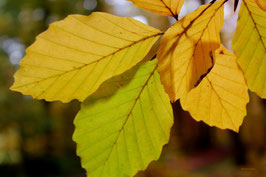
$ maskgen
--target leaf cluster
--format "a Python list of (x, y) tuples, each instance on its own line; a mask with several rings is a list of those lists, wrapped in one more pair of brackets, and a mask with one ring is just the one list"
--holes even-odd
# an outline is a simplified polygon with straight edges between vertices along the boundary
[[(238, 132), (246, 113), (246, 105), (249, 101), (248, 89), (257, 93), (261, 98), (266, 98), (266, 46), (266, 5), (264, 0), (243, 0), (241, 4), (237, 26), (232, 45), (233, 53), (222, 45), (220, 37), (220, 31), (223, 27), (224, 5), (228, 0), (218, 0), (202, 6), (179, 21), (178, 14), (185, 0), (131, 0), (136, 7), (142, 8), (154, 13), (173, 17), (178, 21), (165, 32), (159, 30), (127, 17), (119, 17), (105, 13), (97, 12), (89, 16), (75, 15), (70, 15), (64, 20), (51, 24), (48, 30), (38, 36), (36, 41), (26, 51), (26, 55), (20, 63), (20, 68), (14, 75), (15, 81), (10, 90), (18, 91), (37, 99), (67, 102), (76, 99), (83, 102), (81, 108), (74, 121), (76, 128), (73, 138), (77, 145), (77, 154), (82, 158), (82, 166), (87, 170), (88, 176), (97, 177), (120, 177), (133, 176), (140, 170), (144, 170), (151, 161), (159, 158), (163, 145), (167, 143), (169, 139), (170, 129), (173, 123), (173, 115), (170, 102), (180, 101), (183, 109), (188, 111), (194, 119), (222, 129), (229, 129)], [(160, 44), (157, 54), (153, 59), (147, 58), (151, 49), (161, 36)]]

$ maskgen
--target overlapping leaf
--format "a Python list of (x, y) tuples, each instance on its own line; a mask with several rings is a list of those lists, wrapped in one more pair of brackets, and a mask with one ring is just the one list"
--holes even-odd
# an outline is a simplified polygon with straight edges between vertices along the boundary
[(236, 32), (235, 32), (233, 40), (232, 47), (237, 57), (238, 61), (244, 72), (250, 90), (255, 92), (263, 98), (266, 98), (266, 12), (258, 6), (255, 0), (243, 0), (241, 6), (239, 14), (239, 18), (237, 24)]
[(192, 89), (187, 95), (181, 98), (181, 104), (184, 110), (189, 111), (193, 118), (198, 121), (203, 121), (209, 125), (218, 127), (224, 129), (229, 129), (233, 130), (237, 132), (246, 114), (246, 105), (249, 101), (248, 90), (242, 70), (238, 66), (236, 62), (236, 58), (232, 52), (226, 49), (222, 46), (221, 48), (216, 50), (214, 55), (214, 59), (215, 63), (211, 71), (207, 75), (199, 84), (196, 88)]
[(26, 95), (31, 95), (36, 99), (44, 99), (48, 101), (52, 101), (59, 100), (63, 102), (68, 102), (73, 99), (77, 99), (82, 101), (99, 87), (101, 83), (113, 76), (120, 74), (132, 67), (142, 60), (159, 37), (162, 32), (130, 18), (118, 17), (109, 14), (97, 12), (89, 16), (75, 15), (70, 15), (64, 20), (59, 22), (53, 23), (47, 31), (38, 36), (36, 42), (26, 50), (26, 55), (20, 63), (20, 68), (15, 75), (15, 83), (10, 89), (21, 92)]
[(133, 176), (139, 170), (145, 169), (150, 161), (158, 159), (162, 149), (162, 146), (168, 142), (171, 127), (173, 123), (173, 117), (171, 107), (168, 96), (164, 91), (160, 81), (159, 74), (155, 71), (157, 60), (146, 63), (110, 80), (106, 81), (95, 94), (90, 97), (82, 104), (82, 108), (75, 119), (74, 123), (76, 127), (73, 138), (77, 145), (77, 153), (81, 158), (83, 167), (87, 170), (88, 176), (93, 177), (124, 177)]
[(221, 0), (216, 2), (201, 6), (199, 9), (191, 13), (178, 22), (168, 30), (162, 39), (158, 54), (158, 61), (159, 59), (158, 69), (161, 79), (166, 91), (170, 97), (171, 101), (175, 101), (180, 98), (180, 96), (188, 93), (196, 84), (202, 75), (206, 74), (208, 70), (212, 65), (209, 53), (219, 47), (220, 43), (220, 37), (219, 33), (223, 25), (223, 8), (224, 0)]
[(132, 1), (136, 7), (141, 8), (142, 8), (151, 12), (163, 15), (177, 17), (182, 7), (185, 0), (130, 0), (128, 1)]

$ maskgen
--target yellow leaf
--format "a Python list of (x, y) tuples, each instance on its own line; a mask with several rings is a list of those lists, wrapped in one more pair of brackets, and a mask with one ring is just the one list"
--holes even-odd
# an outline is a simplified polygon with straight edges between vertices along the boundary
[(59, 22), (53, 23), (47, 31), (38, 36), (36, 42), (26, 50), (26, 55), (20, 63), (20, 68), (15, 75), (15, 82), (11, 89), (12, 90), (21, 92), (26, 95), (31, 95), (37, 99), (44, 99), (48, 101), (52, 101), (59, 100), (63, 102), (68, 102), (75, 98), (82, 101), (89, 95), (96, 91), (99, 86), (106, 80), (116, 75), (120, 74), (134, 66), (144, 58), (161, 34), (159, 30), (155, 29), (133, 19), (124, 17), (117, 17), (109, 14), (96, 12), (89, 16), (75, 15), (70, 15), (64, 20)]
[(211, 126), (215, 126), (222, 129), (230, 129), (238, 132), (240, 125), (241, 125), (246, 114), (246, 105), (249, 101), (248, 90), (242, 71), (238, 66), (236, 62), (236, 58), (232, 52), (228, 50), (221, 46), (221, 48), (216, 50), (214, 54), (214, 61), (215, 63), (212, 69), (196, 88), (192, 89), (188, 94), (180, 99), (183, 109), (189, 111), (193, 118), (198, 121), (203, 121)]
[(210, 57), (210, 52), (218, 48), (220, 44), (220, 37), (219, 33), (223, 25), (223, 8), (224, 0), (222, 0), (202, 6), (199, 9), (191, 13), (178, 22), (168, 30), (162, 39), (160, 48), (157, 56), (159, 61), (158, 68), (161, 78), (161, 80), (172, 102), (180, 98), (180, 96), (188, 93), (193, 87), (194, 89), (196, 83), (203, 74), (205, 74), (212, 65)]
[(177, 18), (178, 15), (182, 7), (185, 0), (130, 0), (128, 1), (132, 1), (136, 7), (141, 8), (142, 8), (151, 12), (156, 13), (161, 15), (170, 16)]
[(264, 0), (256, 0), (256, 2), (260, 8), (264, 10), (265, 12), (266, 10), (266, 1)]
[(250, 90), (255, 92), (263, 98), (266, 98), (266, 12), (259, 8), (259, 7), (255, 2), (255, 0), (243, 0), (241, 6), (239, 14), (239, 19), (238, 19), (236, 31), (233, 38), (232, 47), (237, 57), (239, 63), (244, 72)]

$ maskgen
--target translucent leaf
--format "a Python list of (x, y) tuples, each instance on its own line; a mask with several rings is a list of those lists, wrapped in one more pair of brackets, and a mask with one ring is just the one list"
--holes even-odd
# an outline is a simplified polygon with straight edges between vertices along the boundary
[(151, 161), (159, 158), (163, 145), (167, 143), (170, 135), (170, 129), (173, 123), (173, 116), (170, 101), (160, 82), (159, 74), (155, 71), (157, 61), (154, 60), (136, 67), (129, 71), (119, 76), (113, 78), (107, 81), (101, 86), (97, 92), (90, 97), (83, 103), (80, 111), (75, 119), (74, 123), (76, 127), (73, 138), (77, 145), (77, 154), (81, 157), (82, 163), (82, 167), (86, 169), (88, 176), (93, 177), (129, 177), (135, 175), (138, 170), (144, 170)]
[(130, 0), (128, 1), (132, 1), (136, 7), (141, 8), (142, 8), (151, 12), (156, 13), (161, 15), (177, 17), (182, 7), (185, 0)]
[(206, 5), (200, 6), (199, 9), (189, 14), (177, 23), (167, 31), (162, 39), (160, 47), (157, 56), (159, 61), (158, 66), (158, 70), (160, 74), (161, 80), (172, 102), (180, 98), (180, 96), (188, 93), (192, 89), (203, 74), (205, 74), (212, 65), (209, 53), (219, 47), (220, 43), (220, 37), (219, 33), (223, 25), (223, 8), (224, 0), (222, 0)]
[(155, 29), (133, 19), (124, 17), (117, 17), (109, 14), (96, 12), (89, 16), (75, 15), (71, 15), (62, 21), (58, 22), (52, 24), (47, 31), (38, 36), (36, 42), (26, 50), (26, 55), (20, 63), (20, 68), (15, 75), (15, 82), (11, 89), (27, 95), (31, 95), (37, 99), (44, 99), (48, 101), (52, 101), (59, 100), (63, 102), (68, 102), (75, 98), (82, 101), (89, 95), (93, 93), (104, 81), (116, 75), (120, 74), (134, 66), (144, 58), (161, 34), (159, 30)]
[(241, 125), (246, 114), (246, 105), (249, 101), (248, 90), (242, 70), (237, 66), (236, 58), (232, 52), (226, 49), (222, 46), (221, 48), (216, 50), (214, 56), (214, 61), (215, 63), (212, 69), (207, 75), (199, 84), (196, 88), (192, 89), (188, 94), (180, 99), (183, 109), (189, 111), (193, 118), (198, 121), (203, 121), (209, 125), (218, 127), (222, 129), (230, 129), (238, 132), (240, 125)]
[(241, 6), (239, 14), (239, 19), (238, 19), (236, 31), (233, 38), (232, 48), (236, 55), (239, 63), (244, 72), (250, 90), (255, 92), (263, 98), (266, 98), (266, 11), (263, 11), (255, 2), (255, 0), (243, 0)]

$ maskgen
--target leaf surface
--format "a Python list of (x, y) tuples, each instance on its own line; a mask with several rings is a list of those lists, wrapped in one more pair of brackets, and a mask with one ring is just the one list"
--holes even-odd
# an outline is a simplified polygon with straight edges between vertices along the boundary
[(212, 65), (209, 53), (219, 47), (220, 43), (220, 37), (219, 33), (223, 25), (223, 8), (224, 0), (221, 0), (216, 2), (201, 6), (195, 11), (189, 14), (168, 30), (163, 37), (161, 43), (157, 56), (159, 61), (158, 66), (158, 70), (160, 74), (162, 83), (172, 102), (176, 101), (180, 96), (188, 93), (195, 85), (202, 75), (205, 74)]
[(183, 109), (189, 111), (191, 115), (195, 120), (199, 121), (203, 121), (211, 126), (215, 126), (222, 129), (230, 129), (238, 132), (240, 125), (241, 125), (246, 114), (246, 105), (249, 101), (248, 90), (242, 70), (237, 66), (236, 58), (232, 52), (226, 49), (222, 46), (221, 48), (216, 50), (214, 55), (214, 59), (215, 63), (211, 71), (207, 75), (199, 84), (196, 88), (192, 89), (188, 94), (180, 99)]
[(244, 72), (250, 90), (255, 92), (263, 98), (266, 98), (266, 11), (263, 11), (257, 4), (255, 0), (243, 0), (241, 6), (239, 14), (239, 19), (238, 19), (236, 31), (233, 38), (232, 47), (237, 57), (239, 63)]
[[(159, 74), (155, 70), (157, 61), (153, 60), (131, 70), (119, 76), (113, 78), (107, 81), (100, 87), (98, 91), (86, 100), (82, 105), (81, 110), (75, 118), (74, 123), (76, 128), (73, 137), (74, 141), (77, 142), (77, 154), (81, 157), (82, 163), (82, 167), (86, 169), (89, 177), (126, 177), (135, 175), (138, 170), (144, 170), (151, 161), (158, 159), (162, 149), (162, 146), (168, 142), (171, 127), (173, 123), (173, 116), (170, 101), (160, 82)], [(106, 94), (106, 90), (110, 91), (114, 92)]]
[(177, 18), (178, 15), (183, 5), (185, 0), (130, 0), (128, 1), (132, 1), (136, 7), (141, 8), (142, 8), (151, 12), (156, 13), (161, 15), (170, 16)]
[(264, 0), (256, 0), (257, 5), (263, 10), (266, 11), (266, 1)]
[(133, 19), (125, 17), (119, 17), (104, 13), (97, 12), (89, 16), (75, 15), (71, 15), (61, 21), (52, 24), (47, 31), (38, 36), (36, 42), (26, 50), (26, 55), (20, 63), (20, 68), (15, 75), (15, 82), (11, 88), (12, 90), (21, 92), (26, 95), (31, 95), (37, 99), (44, 99), (48, 101), (54, 101), (59, 100), (63, 102), (68, 102), (74, 99), (82, 101), (89, 95), (93, 93), (104, 81), (114, 76), (122, 73), (134, 66), (144, 58), (161, 34), (159, 30), (155, 29)]

